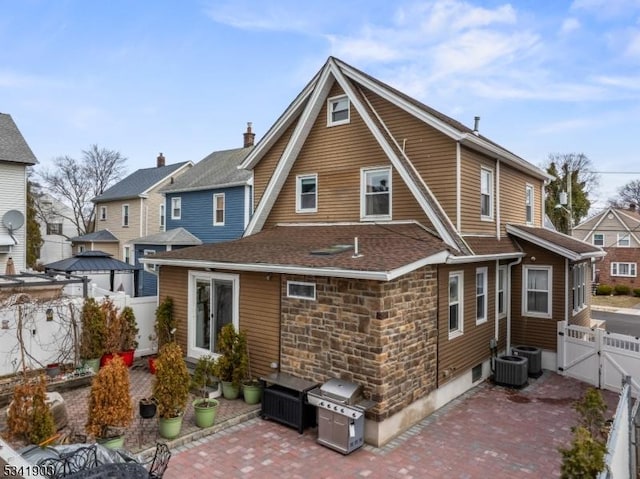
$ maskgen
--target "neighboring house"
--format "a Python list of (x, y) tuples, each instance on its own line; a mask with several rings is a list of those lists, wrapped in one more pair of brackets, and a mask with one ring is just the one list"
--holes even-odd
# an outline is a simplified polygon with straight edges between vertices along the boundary
[(640, 260), (640, 213), (635, 205), (631, 205), (629, 209), (616, 208), (610, 207), (586, 220), (573, 228), (573, 236), (593, 245), (603, 248), (607, 255), (595, 264), (593, 281), (598, 284), (613, 286), (622, 285), (630, 286), (631, 290), (640, 288), (640, 283), (638, 279), (638, 264)]
[(74, 255), (90, 251), (99, 250), (113, 256), (117, 257), (120, 250), (118, 238), (108, 230), (101, 230), (72, 238), (69, 240), (72, 242)]
[(72, 256), (72, 248), (70, 238), (79, 236), (77, 228), (70, 219), (74, 213), (69, 207), (47, 194), (43, 194), (37, 199), (38, 205), (38, 211), (37, 218), (43, 243), (40, 249), (38, 263), (45, 264), (64, 259)]
[(242, 239), (162, 253), (142, 260), (159, 268), (159, 300), (172, 295), (178, 325), (175, 337), (191, 358), (216, 351), (216, 333), (228, 322), (247, 332), (253, 374), (267, 375), (275, 363), (282, 372), (320, 383), (335, 376), (364, 385), (365, 397), (376, 404), (366, 414), (365, 441), (380, 446), (491, 374), (491, 346), (496, 342), (498, 351), (510, 351), (511, 343), (543, 348), (543, 367), (556, 369), (557, 321), (588, 325), (590, 318), (589, 296), (591, 260), (604, 254), (600, 248), (543, 227), (545, 172), (500, 146), (473, 130), (335, 58), (331, 57), (247, 157), (242, 167), (253, 172), (255, 211)]
[(143, 269), (139, 260), (144, 256), (187, 247), (201, 245), (202, 241), (183, 228), (176, 228), (169, 231), (158, 233), (144, 237), (138, 238), (131, 241), (134, 255), (136, 259), (135, 265), (139, 267), (139, 277), (138, 288), (135, 296), (152, 296), (157, 295), (157, 272), (152, 265)]
[(213, 243), (235, 239), (241, 237), (249, 221), (251, 213), (251, 173), (237, 168), (252, 150), (255, 135), (251, 129), (251, 123), (248, 123), (247, 130), (244, 134), (244, 147), (240, 148), (213, 152), (173, 182), (159, 190), (166, 196), (166, 230), (183, 227), (205, 243)]
[(117, 238), (119, 250), (113, 256), (132, 265), (134, 261), (129, 243), (133, 239), (164, 231), (164, 197), (158, 192), (161, 188), (173, 182), (194, 164), (189, 161), (165, 166), (165, 158), (161, 152), (157, 159), (157, 167), (151, 168), (139, 169), (111, 187), (98, 196), (92, 199), (96, 209), (96, 222), (95, 231), (107, 230)]
[[(11, 258), (17, 273), (26, 269), (26, 242), (27, 238), (26, 223), (27, 183), (27, 168), (37, 163), (35, 156), (9, 114), (0, 113), (0, 274), (5, 274), (7, 262)], [(16, 226), (16, 222), (21, 226)]]

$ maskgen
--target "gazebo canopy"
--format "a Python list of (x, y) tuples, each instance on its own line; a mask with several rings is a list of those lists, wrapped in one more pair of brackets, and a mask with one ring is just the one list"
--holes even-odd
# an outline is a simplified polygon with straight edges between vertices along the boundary
[(134, 271), (139, 269), (135, 266), (113, 258), (111, 254), (97, 250), (92, 250), (79, 253), (70, 258), (68, 258), (45, 265), (44, 267), (46, 272), (55, 271), (68, 273), (77, 272), (100, 271)]

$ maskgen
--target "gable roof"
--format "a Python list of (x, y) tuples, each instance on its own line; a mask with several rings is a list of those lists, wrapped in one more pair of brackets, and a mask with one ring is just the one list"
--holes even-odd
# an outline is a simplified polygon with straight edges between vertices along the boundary
[(433, 225), (437, 233), (449, 246), (458, 250), (464, 255), (473, 254), (423, 179), (417, 172), (403, 148), (397, 142), (380, 116), (362, 92), (366, 89), (388, 101), (458, 142), (499, 159), (538, 178), (545, 179), (549, 177), (545, 172), (456, 121), (442, 114), (335, 58), (329, 57), (326, 63), (261, 140), (240, 167), (252, 169), (283, 134), (296, 121), (293, 131), (252, 218), (245, 232), (246, 237), (261, 230), (312, 127), (335, 81), (339, 84), (385, 154)]
[(70, 238), (70, 241), (75, 242), (116, 242), (120, 241), (108, 230), (106, 229), (97, 231), (76, 237)]
[(248, 147), (219, 151), (215, 151), (203, 159), (182, 175), (175, 179), (174, 183), (159, 189), (163, 193), (170, 193), (194, 191), (242, 185), (248, 184), (252, 176), (250, 172), (237, 168), (252, 150), (253, 146)]
[(0, 161), (18, 163), (22, 163), (26, 165), (33, 165), (37, 163), (37, 159), (17, 127), (10, 114), (0, 113)]
[(192, 246), (201, 245), (202, 241), (185, 229), (180, 227), (171, 230), (142, 237), (128, 241), (127, 244), (137, 244), (160, 245), (169, 245)]
[(553, 231), (548, 229), (528, 226), (507, 224), (506, 229), (507, 233), (516, 237), (535, 244), (552, 252), (574, 261), (605, 256), (607, 254), (601, 248), (556, 231)]
[(577, 230), (589, 230), (585, 236), (585, 240), (589, 239), (594, 233), (604, 231), (599, 227), (610, 214), (612, 219), (616, 219), (621, 228), (609, 231), (624, 232), (629, 233), (634, 239), (636, 243), (640, 243), (640, 239), (637, 234), (640, 230), (640, 216), (636, 211), (620, 208), (609, 207), (599, 213), (589, 218), (572, 229)]
[(109, 188), (100, 195), (92, 199), (94, 203), (134, 198), (143, 196), (160, 183), (183, 168), (192, 164), (192, 162), (187, 161), (164, 166), (140, 169), (136, 171)]
[[(253, 271), (380, 280), (390, 280), (427, 265), (444, 263), (449, 254), (449, 249), (442, 241), (420, 225), (413, 222), (382, 224), (328, 224), (280, 225), (237, 240), (180, 249), (147, 256), (141, 259), (142, 263), (191, 267), (203, 267), (239, 271)], [(358, 245), (356, 256), (355, 237)]]

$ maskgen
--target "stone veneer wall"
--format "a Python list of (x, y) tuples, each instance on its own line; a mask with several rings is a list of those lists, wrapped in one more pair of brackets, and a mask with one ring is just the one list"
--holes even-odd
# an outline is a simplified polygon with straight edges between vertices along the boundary
[[(437, 372), (437, 274), (435, 267), (427, 267), (390, 282), (303, 276), (283, 276), (281, 307), (281, 371), (322, 383), (333, 376), (364, 385), (364, 396), (376, 402), (377, 406), (366, 415), (372, 420), (382, 421), (435, 389)], [(312, 282), (316, 284), (316, 301), (287, 298), (286, 280)]]

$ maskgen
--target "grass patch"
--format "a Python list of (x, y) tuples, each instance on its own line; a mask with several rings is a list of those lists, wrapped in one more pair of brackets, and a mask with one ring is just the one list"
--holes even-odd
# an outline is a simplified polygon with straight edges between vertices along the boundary
[(621, 295), (613, 296), (596, 295), (591, 297), (591, 304), (597, 306), (605, 306), (623, 308), (632, 308), (636, 306), (640, 305), (640, 298), (632, 296)]

